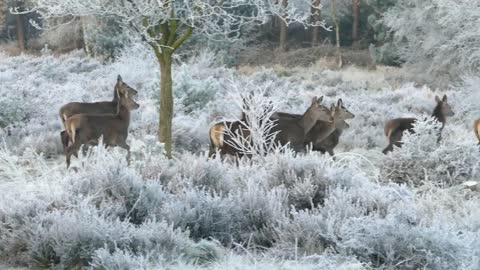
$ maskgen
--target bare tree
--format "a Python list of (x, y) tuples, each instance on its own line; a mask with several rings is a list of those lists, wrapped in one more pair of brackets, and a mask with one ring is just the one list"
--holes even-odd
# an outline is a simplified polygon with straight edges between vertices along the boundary
[[(314, 25), (318, 24), (319, 21), (320, 23), (321, 15), (321, 0), (312, 0), (312, 21)], [(319, 42), (319, 35), (320, 27), (318, 26), (313, 26), (312, 29), (312, 47), (318, 46)]]
[(296, 5), (291, 5), (283, 8), (275, 4), (273, 0), (225, 0), (221, 1), (201, 0), (112, 0), (108, 1), (100, 0), (34, 0), (35, 7), (29, 11), (37, 11), (44, 18), (60, 17), (69, 15), (78, 16), (88, 16), (111, 17), (116, 18), (126, 30), (130, 30), (137, 36), (150, 45), (160, 66), (160, 115), (158, 135), (159, 141), (165, 143), (166, 155), (171, 157), (172, 147), (173, 87), (172, 74), (172, 57), (181, 45), (195, 32), (212, 38), (220, 36), (227, 38), (234, 38), (234, 34), (240, 31), (241, 26), (252, 23), (261, 24), (266, 23), (273, 15), (288, 19), (285, 23), (297, 22), (308, 25), (310, 12), (295, 7), (307, 7), (311, 5), (311, 0), (296, 0)]
[(359, 18), (359, 4), (360, 0), (352, 0), (352, 41), (354, 42), (358, 41), (358, 36)]
[(343, 57), (340, 45), (340, 31), (339, 22), (337, 14), (336, 4), (336, 0), (330, 0), (330, 2), (332, 14), (335, 30), (336, 36), (336, 43), (338, 62), (338, 66), (340, 69), (343, 65)]
[(7, 0), (0, 0), (0, 34), (6, 27), (6, 21), (8, 9), (7, 6)]
[(15, 3), (17, 7), (16, 10), (21, 12), (17, 14), (16, 15), (16, 24), (17, 40), (18, 46), (22, 51), (25, 50), (26, 46), (25, 27), (25, 15), (20, 11), (23, 11), (24, 7), (24, 2), (22, 1), (16, 1)]
[[(286, 51), (286, 46), (288, 29), (288, 25), (287, 16), (283, 16), (285, 17), (279, 19), (280, 23), (280, 50), (282, 51)], [(285, 9), (287, 9), (288, 5), (288, 0), (281, 0), (281, 6)]]

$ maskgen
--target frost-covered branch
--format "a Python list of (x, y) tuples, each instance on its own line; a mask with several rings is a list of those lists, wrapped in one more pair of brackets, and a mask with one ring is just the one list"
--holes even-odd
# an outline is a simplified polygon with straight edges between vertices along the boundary
[[(261, 86), (248, 86), (232, 83), (233, 99), (242, 109), (243, 119), (240, 120), (241, 125), (246, 129), (231, 129), (227, 124), (226, 133), (230, 139), (224, 142), (229, 145), (244, 155), (262, 157), (274, 151), (278, 151), (282, 148), (275, 143), (275, 138), (278, 132), (272, 132), (272, 128), (276, 125), (276, 121), (272, 119), (273, 114), (279, 110), (280, 102), (267, 97), (267, 92), (270, 87), (271, 82)], [(245, 89), (251, 89), (251, 91), (246, 91)]]
[[(194, 32), (199, 33), (211, 38), (221, 36), (228, 39), (234, 37), (242, 26), (248, 24), (265, 24), (273, 15), (284, 19), (288, 24), (299, 23), (306, 25), (315, 25), (325, 27), (324, 22), (310, 22), (310, 8), (318, 9), (322, 7), (313, 7), (310, 0), (299, 0), (293, 1), (285, 8), (271, 0), (266, 1), (260, 0), (227, 0), (221, 1), (199, 0), (160, 1), (156, 0), (114, 0), (110, 1), (96, 0), (34, 0), (32, 7), (25, 12), (37, 11), (44, 20), (54, 18), (72, 16), (87, 16), (114, 17), (127, 29), (137, 32), (148, 43), (174, 47), (182, 44), (182, 38), (174, 40), (171, 36), (162, 39), (166, 32), (174, 35), (177, 31)], [(161, 28), (168, 25), (166, 29)]]

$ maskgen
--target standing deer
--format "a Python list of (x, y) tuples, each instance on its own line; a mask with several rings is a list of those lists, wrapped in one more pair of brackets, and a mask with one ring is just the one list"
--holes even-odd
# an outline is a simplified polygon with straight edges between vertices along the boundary
[(230, 134), (225, 130), (228, 129), (234, 134), (237, 134), (247, 139), (247, 142), (250, 135), (250, 132), (248, 128), (245, 124), (247, 119), (245, 111), (249, 107), (244, 97), (242, 103), (242, 109), (241, 116), (239, 121), (229, 121), (219, 122), (215, 124), (210, 128), (209, 132), (210, 144), (208, 157), (214, 157), (217, 151), (219, 151), (219, 153), (222, 157), (228, 154), (240, 158), (244, 155), (241, 152), (231, 145), (224, 142), (227, 141), (233, 143)]
[[(328, 152), (332, 157), (334, 154), (333, 149), (338, 145), (340, 137), (344, 129), (348, 127), (348, 123), (344, 120), (354, 118), (354, 114), (349, 111), (343, 104), (342, 99), (338, 99), (336, 107), (331, 106), (330, 111), (333, 115), (333, 122), (319, 121), (314, 126), (307, 135), (305, 141), (305, 145), (312, 144), (312, 150), (316, 151), (320, 151), (323, 153)], [(283, 117), (298, 118), (302, 115), (285, 113), (281, 112), (276, 112), (275, 117), (279, 118)]]
[(478, 140), (478, 144), (480, 145), (480, 119), (478, 119), (474, 121), (474, 132)]
[(333, 123), (319, 121), (315, 126), (309, 133), (307, 137), (306, 143), (312, 143), (312, 150), (319, 151), (323, 153), (328, 152), (330, 156), (334, 156), (334, 152), (333, 149), (338, 145), (340, 136), (342, 135), (344, 129), (348, 127), (348, 123), (344, 120), (353, 118), (356, 116), (348, 110), (343, 104), (342, 99), (339, 99), (336, 106), (331, 108), (333, 115)]
[[(382, 152), (385, 154), (394, 150), (393, 146), (401, 147), (402, 143), (401, 141), (404, 131), (407, 131), (411, 133), (415, 133), (413, 129), (414, 125), (417, 120), (416, 118), (396, 118), (388, 121), (385, 125), (384, 130), (385, 134), (389, 141), (389, 143), (386, 148)], [(446, 95), (445, 94), (441, 100), (438, 96), (435, 96), (435, 100), (437, 104), (433, 111), (432, 115), (438, 122), (443, 123), (439, 131), (437, 142), (440, 142), (441, 138), (441, 134), (443, 130), (446, 123), (446, 118), (454, 115), (451, 106), (448, 104)]]
[(66, 157), (67, 169), (70, 165), (70, 160), (72, 155), (77, 156), (78, 151), (82, 145), (94, 145), (98, 143), (98, 139), (103, 136), (104, 145), (113, 147), (118, 146), (128, 150), (127, 159), (129, 161), (130, 151), (130, 147), (126, 142), (130, 120), (130, 111), (136, 109), (140, 106), (129, 95), (129, 91), (124, 88), (117, 88), (116, 92), (118, 96), (118, 101), (116, 114), (76, 114), (68, 118), (65, 123), (67, 134), (72, 141), (72, 145), (68, 146), (66, 152)]
[[(75, 102), (69, 103), (61, 107), (59, 112), (62, 123), (66, 129), (65, 123), (68, 118), (76, 114), (116, 114), (119, 100), (118, 98), (117, 91), (119, 88), (123, 91), (127, 91), (129, 96), (135, 96), (138, 92), (134, 89), (125, 83), (123, 81), (120, 75), (118, 75), (116, 84), (114, 88), (114, 93), (113, 100), (109, 101), (89, 103), (83, 103)], [(61, 136), (62, 144), (65, 151), (71, 140), (68, 136), (67, 131), (62, 131)]]
[[(311, 105), (307, 110), (304, 115), (282, 119), (273, 116), (272, 119), (277, 121), (277, 125), (272, 128), (271, 132), (279, 131), (275, 139), (280, 144), (284, 145), (290, 142), (295, 151), (301, 151), (304, 149), (303, 144), (303, 140), (306, 132), (308, 132), (317, 120), (321, 120), (328, 121), (332, 119), (328, 109), (321, 104), (323, 96), (319, 98), (314, 97)], [(234, 133), (245, 138), (245, 141), (249, 141), (250, 132), (247, 126), (244, 124), (246, 120), (245, 113), (242, 111), (242, 121), (226, 122), (218, 123), (211, 127), (209, 134), (211, 142), (209, 156), (213, 156), (218, 149), (222, 156), (226, 154), (235, 155), (241, 157), (242, 155), (236, 148), (231, 146), (233, 142), (229, 134), (225, 133), (225, 129), (228, 128)]]
[(319, 98), (314, 97), (310, 106), (300, 118), (290, 117), (282, 117), (278, 118), (275, 126), (271, 130), (271, 132), (278, 132), (275, 139), (280, 145), (285, 145), (289, 142), (291, 148), (296, 152), (303, 152), (305, 149), (305, 142), (307, 134), (311, 131), (318, 121), (332, 122), (332, 116), (329, 110), (320, 104), (323, 100), (323, 96)]

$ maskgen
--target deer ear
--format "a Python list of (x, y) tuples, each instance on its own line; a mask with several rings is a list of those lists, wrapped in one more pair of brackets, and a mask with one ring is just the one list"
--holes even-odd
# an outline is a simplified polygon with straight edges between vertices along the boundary
[(318, 98), (318, 103), (321, 103), (323, 101), (324, 97), (325, 96), (320, 96), (322, 97)]
[(343, 102), (341, 98), (339, 100), (338, 98), (337, 105), (339, 107), (341, 107), (343, 104)]
[(443, 102), (447, 102), (447, 98), (446, 94), (445, 94), (442, 99)]
[(117, 78), (117, 82), (122, 82), (123, 81), (121, 75), (118, 75)]
[(438, 104), (439, 103), (442, 101), (440, 99), (436, 94), (435, 99), (435, 100)]

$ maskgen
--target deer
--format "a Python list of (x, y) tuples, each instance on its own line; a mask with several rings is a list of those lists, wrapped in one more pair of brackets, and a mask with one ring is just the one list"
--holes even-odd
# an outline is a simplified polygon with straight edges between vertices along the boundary
[(278, 132), (275, 137), (275, 141), (282, 145), (289, 143), (291, 148), (296, 152), (305, 152), (305, 142), (309, 133), (314, 127), (318, 121), (323, 121), (331, 123), (334, 121), (330, 111), (320, 103), (323, 101), (323, 96), (319, 98), (314, 97), (310, 106), (305, 112), (304, 114), (299, 117), (282, 117), (276, 118), (276, 125), (271, 130), (271, 132)]
[(307, 136), (306, 143), (308, 144), (312, 143), (312, 150), (319, 151), (323, 153), (328, 152), (330, 156), (334, 156), (334, 149), (338, 144), (341, 136), (345, 128), (349, 127), (348, 123), (344, 120), (352, 119), (356, 116), (352, 113), (345, 107), (342, 99), (338, 99), (336, 107), (332, 103), (331, 109), (333, 120), (333, 122), (325, 122), (319, 121), (309, 133)]
[[(123, 81), (122, 77), (118, 75), (116, 84), (114, 88), (114, 93), (112, 101), (108, 101), (89, 103), (72, 102), (67, 104), (63, 105), (59, 111), (60, 117), (64, 128), (66, 128), (65, 123), (68, 118), (76, 114), (86, 113), (89, 114), (116, 114), (119, 101), (117, 93), (117, 89), (122, 89), (122, 91), (127, 91), (129, 96), (135, 96), (139, 93)], [(65, 152), (71, 140), (66, 131), (65, 130), (60, 133), (63, 148)]]
[[(231, 145), (229, 145), (233, 143), (231, 137), (225, 129), (229, 129), (233, 134), (238, 134), (246, 139), (250, 136), (250, 132), (248, 128), (244, 123), (246, 123), (246, 118), (245, 108), (248, 108), (246, 102), (245, 98), (243, 98), (242, 109), (240, 120), (236, 121), (226, 121), (215, 123), (209, 130), (210, 145), (209, 150), (208, 157), (213, 158), (218, 150), (222, 157), (228, 154), (240, 158), (244, 155)], [(225, 141), (231, 142), (226, 144)]]
[(478, 145), (480, 145), (480, 119), (478, 119), (474, 121), (474, 132), (478, 140)]
[(66, 150), (66, 157), (67, 169), (70, 165), (71, 155), (75, 155), (76, 157), (81, 145), (89, 146), (98, 144), (99, 138), (103, 136), (103, 140), (106, 146), (113, 147), (118, 146), (127, 150), (127, 161), (129, 161), (130, 155), (130, 148), (126, 141), (128, 134), (128, 130), (130, 122), (130, 111), (134, 110), (140, 107), (131, 97), (127, 88), (120, 87), (115, 89), (118, 96), (117, 110), (115, 114), (76, 114), (68, 118), (65, 122), (66, 131), (72, 143)]
[[(406, 131), (410, 133), (414, 133), (414, 125), (418, 119), (415, 118), (398, 118), (387, 121), (384, 127), (384, 131), (385, 135), (389, 141), (389, 143), (385, 149), (382, 151), (385, 155), (394, 150), (394, 146), (400, 147), (404, 144), (401, 142), (403, 134)], [(450, 117), (454, 115), (454, 113), (451, 107), (448, 103), (447, 97), (448, 96), (444, 95), (441, 100), (438, 96), (435, 96), (435, 100), (437, 104), (434, 109), (432, 115), (436, 120), (442, 124), (438, 134), (437, 143), (439, 143), (442, 139), (441, 135), (446, 123), (447, 117)]]
[[(290, 117), (290, 119), (281, 119), (277, 117), (273, 117), (269, 120), (277, 121), (277, 125), (272, 128), (271, 132), (278, 131), (275, 140), (284, 145), (289, 142), (296, 145), (293, 150), (300, 151), (304, 148), (299, 146), (305, 135), (305, 130), (309, 130), (314, 123), (319, 119), (327, 121), (331, 120), (330, 114), (327, 108), (320, 103), (323, 101), (323, 96), (319, 98), (313, 97), (311, 105), (304, 115), (300, 115), (297, 117)], [(242, 137), (246, 138), (245, 141), (249, 141), (250, 132), (247, 126), (244, 124), (246, 120), (245, 112), (242, 112), (242, 116), (240, 121), (224, 122), (216, 123), (210, 130), (209, 134), (211, 143), (210, 146), (209, 157), (214, 156), (215, 152), (219, 150), (221, 155), (229, 154), (240, 157), (243, 156), (235, 147), (231, 147), (233, 143), (229, 134), (225, 132), (225, 128), (229, 128), (233, 134), (237, 133)], [(293, 138), (296, 134), (300, 136), (299, 138)]]
[[(342, 135), (344, 129), (349, 127), (348, 123), (345, 120), (354, 118), (356, 116), (348, 110), (343, 104), (343, 99), (338, 99), (336, 108), (333, 104), (328, 111), (332, 114), (333, 122), (318, 121), (306, 136), (305, 145), (312, 145), (312, 151), (319, 151), (323, 153), (327, 152), (334, 157), (334, 153), (333, 149), (338, 145), (340, 136)], [(302, 115), (278, 112), (274, 115), (278, 118), (281, 117), (290, 117), (297, 118)]]

